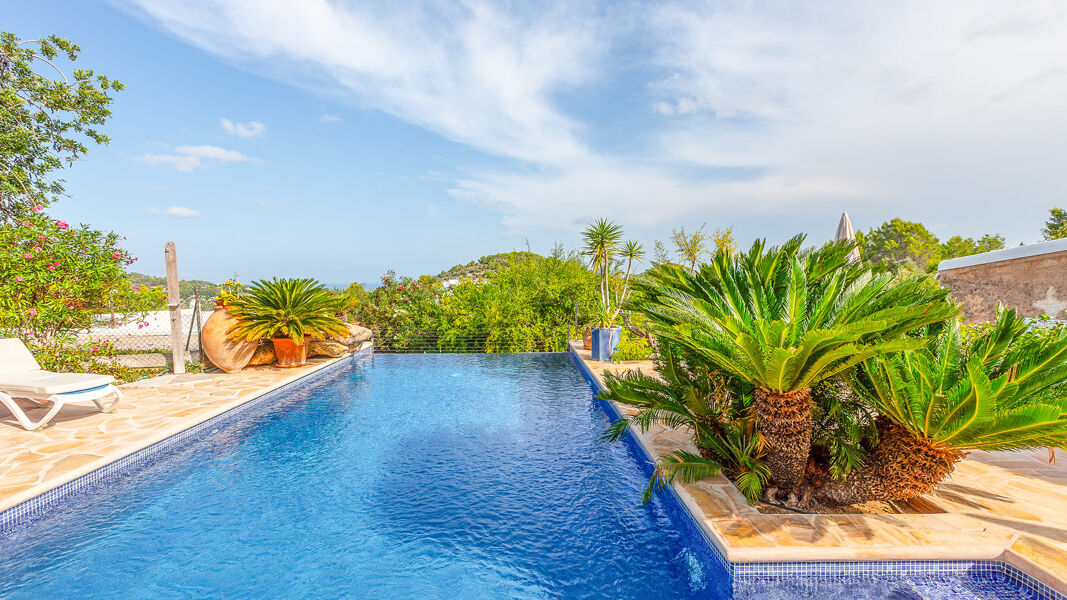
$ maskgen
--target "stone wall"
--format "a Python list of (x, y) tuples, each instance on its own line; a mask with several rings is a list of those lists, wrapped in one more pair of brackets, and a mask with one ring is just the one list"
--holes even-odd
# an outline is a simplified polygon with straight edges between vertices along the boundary
[(951, 290), (954, 297), (962, 303), (965, 318), (971, 322), (989, 321), (995, 317), (995, 307), (998, 302), (1017, 310), (1021, 316), (1035, 316), (1048, 315), (1058, 319), (1067, 319), (1067, 240), (1055, 240), (945, 261), (939, 265), (938, 279)]

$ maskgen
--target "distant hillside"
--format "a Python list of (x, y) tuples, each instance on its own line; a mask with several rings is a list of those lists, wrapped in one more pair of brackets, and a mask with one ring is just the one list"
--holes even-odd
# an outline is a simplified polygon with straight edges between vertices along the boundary
[[(194, 297), (195, 292), (198, 288), (202, 304), (206, 304), (213, 300), (219, 289), (219, 284), (201, 280), (179, 280), (179, 293), (183, 301), (187, 302)], [(165, 288), (166, 282), (165, 278), (147, 275), (139, 273), (130, 273), (131, 281), (136, 285), (155, 287), (157, 286)]]
[(480, 278), (508, 264), (521, 260), (538, 257), (535, 253), (523, 251), (502, 253), (481, 257), (476, 261), (472, 261), (464, 265), (456, 265), (436, 276), (440, 280)]

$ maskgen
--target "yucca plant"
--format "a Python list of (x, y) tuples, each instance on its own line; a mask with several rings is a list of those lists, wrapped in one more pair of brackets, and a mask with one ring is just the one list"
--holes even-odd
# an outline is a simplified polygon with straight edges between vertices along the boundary
[(865, 266), (847, 263), (851, 243), (830, 244), (818, 250), (802, 250), (803, 236), (797, 236), (781, 247), (768, 249), (759, 241), (747, 253), (718, 252), (712, 261), (693, 272), (681, 266), (659, 265), (635, 283), (631, 307), (646, 315), (654, 334), (754, 387), (753, 410), (762, 439), (772, 482), (786, 495), (799, 489), (809, 457), (813, 430), (811, 385), (846, 372), (867, 359), (912, 348), (922, 342), (903, 337), (907, 332), (954, 317), (959, 309), (947, 300), (948, 292), (926, 275), (900, 279), (873, 276)]
[(238, 339), (250, 341), (265, 339), (288, 338), (298, 345), (302, 345), (307, 337), (324, 337), (347, 334), (348, 329), (336, 315), (341, 309), (340, 300), (322, 285), (313, 279), (273, 279), (253, 282), (242, 295), (230, 303), (229, 308), (238, 321), (230, 331), (230, 335)]
[(831, 481), (818, 492), (821, 498), (840, 505), (872, 500), (904, 500), (929, 492), (949, 474), (968, 450), (1010, 450), (1067, 445), (1067, 329), (1041, 335), (1029, 331), (1026, 323), (1012, 310), (999, 309), (995, 327), (968, 343), (964, 341), (955, 322), (920, 349), (867, 360), (855, 378), (854, 387), (880, 414), (878, 443), (868, 455), (863, 468), (842, 479)]

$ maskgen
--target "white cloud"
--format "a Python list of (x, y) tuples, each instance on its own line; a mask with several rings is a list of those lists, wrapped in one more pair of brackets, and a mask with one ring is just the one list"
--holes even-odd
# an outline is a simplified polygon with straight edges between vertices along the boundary
[(504, 7), (476, 1), (456, 5), (395, 7), (308, 0), (298, 3), (227, 0), (180, 1), (164, 0), (125, 0), (175, 34), (214, 53), (244, 61), (269, 61), (276, 66), (292, 65), (291, 79), (305, 81), (309, 73), (318, 73), (357, 104), (373, 107), (487, 152), (533, 161), (564, 162), (587, 151), (577, 134), (581, 126), (554, 108), (553, 95), (592, 78), (608, 40), (589, 24), (598, 18), (593, 8), (532, 6), (524, 13), (508, 13)]
[(149, 153), (136, 157), (132, 157), (132, 160), (153, 166), (170, 166), (181, 172), (191, 172), (199, 168), (203, 168), (215, 163), (247, 162), (257, 164), (263, 163), (260, 159), (246, 156), (240, 152), (210, 145), (181, 145), (174, 148), (174, 153), (161, 154), (155, 153)]
[(322, 123), (331, 123), (340, 122), (344, 119), (338, 116), (330, 114), (321, 114), (318, 120)]
[(257, 205), (262, 208), (267, 208), (271, 209), (280, 207), (282, 205), (276, 201), (269, 201), (261, 199), (257, 201)]
[[(544, 10), (470, 0), (460, 5), (387, 7), (313, 0), (297, 4), (251, 0), (116, 0), (129, 4), (180, 37), (208, 51), (366, 107), (380, 110), (482, 151), (522, 161), (520, 166), (461, 171), (451, 192), (457, 197), (499, 211), (506, 226), (518, 231), (542, 228), (574, 229), (573, 221), (608, 214), (641, 226), (692, 218), (726, 223), (762, 215), (780, 215), (780, 223), (763, 223), (763, 228), (797, 228), (796, 216), (826, 209), (831, 226), (842, 208), (850, 211), (861, 228), (893, 215), (953, 224), (961, 234), (992, 230), (1018, 235), (994, 217), (1010, 202), (1016, 222), (1037, 219), (1062, 193), (1061, 160), (1066, 148), (1067, 46), (1063, 43), (1067, 6), (1056, 2), (1005, 3), (994, 0), (910, 1), (884, 4), (684, 2), (628, 5), (605, 11), (580, 2)], [(599, 134), (616, 123), (599, 117), (615, 106), (647, 106), (647, 123), (632, 124), (632, 142), (622, 150), (598, 149)], [(153, 160), (191, 169), (188, 155), (157, 155)], [(579, 105), (586, 98), (613, 106)], [(308, 72), (322, 77), (309, 83)]]
[(200, 216), (200, 212), (197, 210), (185, 207), (175, 206), (171, 206), (164, 210), (153, 208), (147, 209), (147, 213), (155, 215), (163, 215), (181, 218), (194, 218)]
[(251, 138), (260, 137), (265, 134), (266, 128), (264, 123), (257, 121), (251, 121), (247, 123), (234, 122), (222, 117), (220, 123), (223, 130), (227, 135), (231, 135), (243, 138)]

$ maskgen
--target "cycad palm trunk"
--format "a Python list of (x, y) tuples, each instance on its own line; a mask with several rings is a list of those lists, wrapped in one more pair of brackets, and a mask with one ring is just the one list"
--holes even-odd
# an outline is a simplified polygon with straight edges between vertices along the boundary
[(819, 489), (817, 496), (822, 500), (842, 505), (871, 501), (901, 501), (917, 497), (930, 492), (954, 470), (956, 463), (966, 455), (963, 451), (947, 446), (937, 446), (881, 416), (877, 421), (879, 436), (878, 446), (868, 455), (864, 468), (850, 474), (844, 479), (831, 480)]
[(765, 461), (770, 471), (772, 483), (784, 491), (791, 492), (796, 491), (802, 481), (810, 452), (813, 423), (811, 389), (806, 387), (792, 392), (781, 392), (759, 388), (755, 389), (753, 406), (757, 417), (759, 430), (764, 440), (766, 455)]

